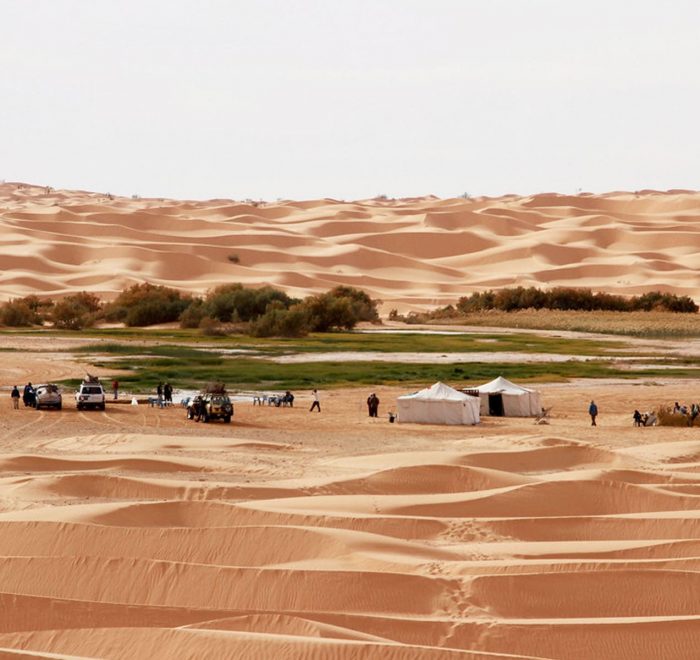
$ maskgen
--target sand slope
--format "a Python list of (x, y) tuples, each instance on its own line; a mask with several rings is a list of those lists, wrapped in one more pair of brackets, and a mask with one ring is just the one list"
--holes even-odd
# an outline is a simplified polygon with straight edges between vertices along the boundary
[[(632, 397), (678, 396), (685, 386), (673, 391), (629, 385), (600, 392), (601, 426), (591, 430), (585, 411), (574, 404), (590, 393), (560, 388), (550, 394), (562, 411), (548, 426), (533, 425), (531, 420), (485, 420), (481, 427), (449, 428), (396, 425), (358, 415), (358, 392), (340, 391), (326, 397), (324, 415), (310, 414), (305, 406), (279, 410), (239, 405), (233, 425), (201, 425), (185, 420), (183, 410), (122, 407), (80, 416), (69, 407), (56, 413), (3, 409), (0, 467), (0, 656), (25, 652), (36, 657), (80, 657), (385, 658), (401, 660), (451, 658), (657, 659), (694, 657), (700, 632), (700, 445), (695, 429), (632, 429), (628, 415), (610, 413)], [(386, 406), (399, 391), (384, 389), (378, 393)]]
[(80, 191), (54, 191), (28, 184), (0, 184), (0, 296), (4, 298), (31, 293), (55, 295), (85, 289), (108, 296), (130, 284), (144, 280), (200, 293), (220, 283), (240, 282), (252, 285), (270, 283), (300, 297), (342, 284), (361, 287), (388, 304), (404, 307), (446, 304), (471, 291), (513, 285), (566, 285), (633, 293), (659, 288), (700, 299), (700, 288), (695, 267), (700, 259), (700, 193), (685, 191), (622, 193), (571, 196), (551, 194), (504, 198), (380, 200), (345, 202), (330, 200), (245, 204), (228, 200), (190, 201), (116, 198)]

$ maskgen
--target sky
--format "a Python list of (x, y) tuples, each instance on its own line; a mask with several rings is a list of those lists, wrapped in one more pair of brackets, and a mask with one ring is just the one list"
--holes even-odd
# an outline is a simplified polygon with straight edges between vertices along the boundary
[(381, 195), (392, 197), (565, 193), (700, 187), (700, 153), (697, 124), (700, 113), (700, 3), (693, 0), (193, 0), (0, 0), (0, 179), (126, 195), (199, 199), (360, 199)]

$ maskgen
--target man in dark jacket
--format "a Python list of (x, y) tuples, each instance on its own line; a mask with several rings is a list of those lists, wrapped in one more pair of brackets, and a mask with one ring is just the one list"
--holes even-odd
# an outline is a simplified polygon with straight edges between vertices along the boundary
[(375, 392), (370, 394), (367, 400), (368, 410), (370, 417), (378, 417), (378, 412), (379, 400)]
[(590, 403), (589, 408), (589, 414), (591, 418), (592, 422), (591, 426), (596, 426), (596, 418), (598, 414), (598, 408), (593, 399)]
[(34, 389), (30, 381), (25, 386), (23, 392), (23, 400), (25, 407), (33, 406), (35, 399), (35, 394)]

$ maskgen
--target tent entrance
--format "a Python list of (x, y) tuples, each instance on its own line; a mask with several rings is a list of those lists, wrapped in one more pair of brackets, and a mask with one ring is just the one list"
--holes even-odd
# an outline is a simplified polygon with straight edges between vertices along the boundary
[(502, 394), (489, 394), (489, 416), (504, 416), (504, 410), (503, 399)]

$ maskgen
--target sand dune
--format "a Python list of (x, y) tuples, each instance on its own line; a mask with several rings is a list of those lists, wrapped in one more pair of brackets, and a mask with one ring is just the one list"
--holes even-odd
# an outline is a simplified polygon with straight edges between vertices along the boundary
[(630, 294), (658, 288), (700, 299), (700, 289), (694, 265), (700, 258), (700, 193), (689, 191), (648, 191), (570, 196), (545, 193), (524, 198), (510, 195), (499, 198), (372, 200), (349, 202), (328, 199), (249, 204), (225, 200), (191, 201), (115, 198), (83, 191), (51, 190), (26, 184), (0, 184), (0, 261), (0, 298), (32, 293), (59, 295), (85, 288), (107, 298), (127, 285), (144, 280), (198, 293), (220, 284), (239, 281), (253, 286), (265, 281), (300, 297), (341, 284), (358, 286), (384, 301), (386, 306), (406, 309), (454, 302), (458, 296), (488, 287), (542, 285), (584, 286)]
[[(700, 443), (690, 428), (632, 428), (627, 412), (609, 413), (635, 397), (679, 399), (688, 385), (614, 386), (596, 396), (606, 412), (592, 430), (583, 405), (590, 393), (577, 387), (546, 390), (568, 414), (543, 427), (518, 419), (491, 420), (467, 429), (401, 425), (356, 416), (356, 392), (339, 392), (323, 415), (311, 418), (305, 407), (279, 411), (239, 404), (236, 424), (202, 426), (186, 420), (181, 409), (123, 408), (119, 414), (79, 414), (69, 407), (56, 414), (3, 410), (0, 488), (0, 657), (222, 657), (435, 659), (440, 658), (645, 659), (693, 657), (700, 634)], [(400, 391), (384, 387), (379, 398), (388, 402)]]

